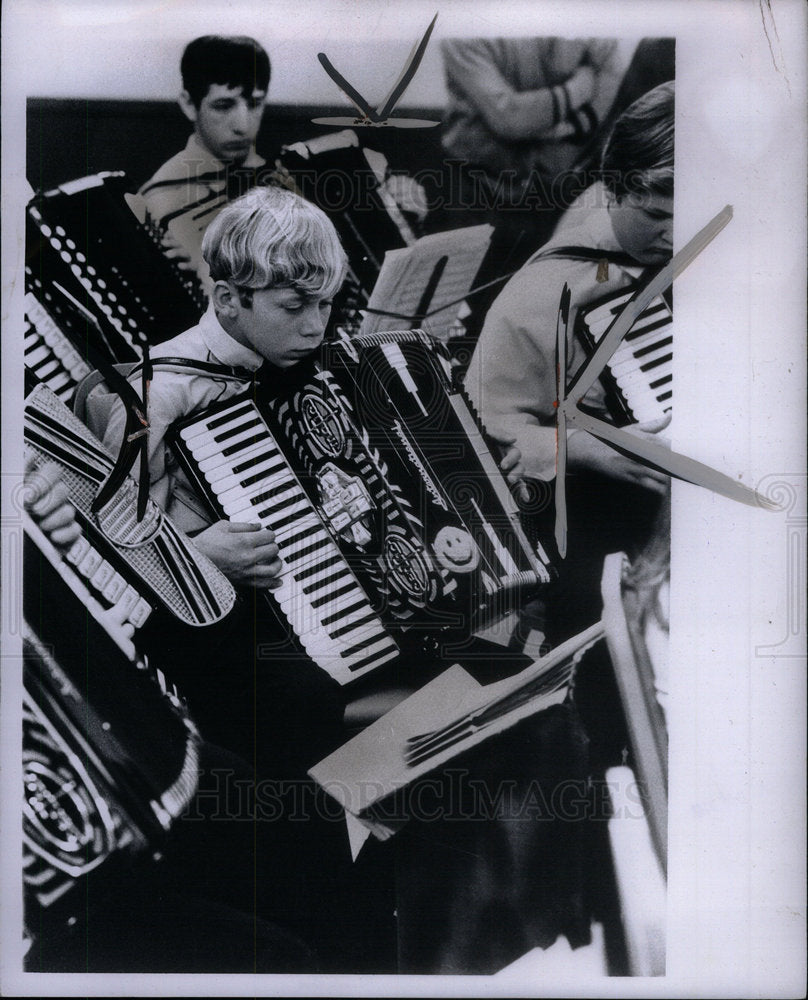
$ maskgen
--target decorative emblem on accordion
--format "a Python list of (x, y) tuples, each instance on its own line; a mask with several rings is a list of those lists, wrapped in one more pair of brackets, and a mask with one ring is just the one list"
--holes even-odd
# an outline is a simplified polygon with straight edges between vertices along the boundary
[[(613, 418), (618, 425), (653, 422), (665, 418), (673, 409), (673, 324), (671, 308), (663, 297), (658, 295), (640, 315), (610, 359), (600, 379), (606, 392), (606, 401)], [(637, 288), (624, 289), (595, 305), (581, 310), (577, 318), (577, 328), (584, 343), (592, 350), (601, 341), (626, 305), (636, 293)]]
[(71, 569), (40, 529), (25, 517), (23, 671), (23, 840), (26, 913), (33, 931), (49, 920), (77, 919), (87, 901), (76, 889), (90, 872), (104, 864), (105, 873), (128, 866), (137, 855), (157, 846), (190, 802), (197, 788), (200, 737), (175, 689), (169, 687), (161, 671), (153, 671), (98, 609), (97, 602), (78, 570)]
[[(463, 400), (446, 393), (446, 380), (426, 341), (415, 335), (383, 334), (384, 346), (407, 344), (420, 404), (429, 403), (438, 422), (438, 434), (412, 432), (411, 417), (382, 371), (371, 408), (360, 406), (364, 368), (338, 346), (326, 352), (323, 368), (310, 367), (293, 375), (278, 394), (231, 400), (179, 425), (172, 437), (179, 457), (219, 516), (261, 523), (274, 531), (287, 569), (283, 579), (290, 593), (274, 592), (300, 638), (298, 592), (308, 590), (327, 608), (342, 590), (363, 595), (355, 611), (302, 616), (313, 646), (318, 621), (333, 619), (340, 630), (351, 630), (354, 614), (388, 638), (379, 647), (383, 662), (397, 655), (397, 645), (423, 644), (424, 636), (462, 638), (509, 608), (517, 592), (549, 579), (549, 571), (522, 534), (515, 503)], [(380, 662), (328, 664), (313, 657), (343, 683), (379, 666)], [(321, 546), (321, 555), (305, 563), (305, 573), (298, 572), (301, 550), (308, 554), (313, 545)], [(416, 383), (428, 377), (428, 388)]]

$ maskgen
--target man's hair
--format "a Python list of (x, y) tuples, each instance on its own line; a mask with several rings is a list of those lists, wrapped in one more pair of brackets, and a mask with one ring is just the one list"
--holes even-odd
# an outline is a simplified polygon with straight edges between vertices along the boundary
[(347, 259), (334, 226), (321, 209), (297, 195), (282, 188), (258, 187), (229, 203), (207, 228), (202, 244), (202, 254), (209, 267), (212, 279), (232, 282), (237, 287), (243, 305), (250, 306), (254, 290), (275, 287), (291, 287), (304, 296), (332, 297), (341, 287), (347, 267)]
[(674, 187), (674, 83), (670, 81), (659, 85), (635, 101), (617, 120), (604, 148), (601, 164), (603, 181), (608, 190), (619, 200), (630, 194), (645, 193), (672, 196)]
[(271, 70), (269, 57), (261, 45), (252, 38), (244, 36), (231, 37), (210, 35), (197, 38), (188, 44), (184, 51), (181, 62), (181, 71), (183, 86), (195, 106), (199, 108), (211, 85), (217, 84), (240, 89), (249, 97), (255, 89), (267, 91), (269, 83)]

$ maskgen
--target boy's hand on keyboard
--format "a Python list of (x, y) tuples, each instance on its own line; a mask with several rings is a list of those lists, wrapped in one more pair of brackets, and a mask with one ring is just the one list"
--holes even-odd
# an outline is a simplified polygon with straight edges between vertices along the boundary
[(175, 235), (168, 231), (161, 236), (161, 243), (165, 256), (171, 260), (181, 271), (196, 272), (196, 266), (192, 258), (191, 252), (182, 245)]
[(81, 529), (76, 519), (75, 509), (69, 500), (67, 488), (62, 480), (62, 468), (58, 465), (49, 461), (38, 466), (34, 460), (25, 465), (25, 506), (54, 545), (67, 549), (81, 534)]
[(231, 522), (222, 520), (215, 523), (194, 537), (193, 542), (233, 583), (273, 589), (281, 584), (280, 573), (284, 564), (278, 557), (278, 547), (275, 543), (273, 532), (256, 524)]
[[(662, 495), (668, 490), (669, 476), (617, 451), (607, 444), (585, 431), (580, 431), (568, 437), (568, 461), (570, 469), (575, 470), (587, 469), (605, 476), (645, 488)], [(624, 428), (636, 436), (662, 443), (656, 435), (642, 430), (638, 427)]]

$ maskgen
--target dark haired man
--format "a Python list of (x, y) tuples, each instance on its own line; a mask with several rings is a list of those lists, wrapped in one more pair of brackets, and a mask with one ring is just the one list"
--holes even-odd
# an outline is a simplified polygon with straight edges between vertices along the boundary
[(204, 287), (209, 290), (209, 277), (201, 253), (202, 238), (207, 227), (227, 202), (255, 184), (257, 173), (266, 163), (255, 151), (254, 143), (261, 124), (271, 71), (269, 57), (260, 44), (250, 37), (203, 36), (188, 43), (181, 60), (182, 91), (179, 97), (180, 107), (194, 129), (184, 149), (167, 161), (141, 189), (151, 221), (162, 230), (168, 255), (176, 258), (188, 269), (196, 271)]

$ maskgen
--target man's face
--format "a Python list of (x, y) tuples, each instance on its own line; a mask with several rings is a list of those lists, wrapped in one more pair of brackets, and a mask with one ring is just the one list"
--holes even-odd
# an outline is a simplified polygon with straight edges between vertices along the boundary
[(657, 264), (665, 262), (672, 254), (673, 197), (651, 193), (637, 193), (626, 196), (620, 202), (614, 201), (609, 204), (609, 213), (615, 235), (622, 249), (641, 264)]
[(239, 162), (246, 158), (255, 140), (261, 123), (266, 95), (266, 90), (255, 89), (249, 96), (241, 88), (212, 83), (197, 109), (185, 93), (180, 103), (186, 115), (194, 124), (196, 133), (203, 144), (216, 158), (226, 163)]
[(332, 303), (330, 299), (303, 296), (290, 286), (253, 291), (252, 307), (245, 307), (236, 296), (233, 302), (235, 311), (233, 323), (227, 327), (229, 334), (240, 343), (253, 349), (267, 361), (279, 368), (291, 367), (318, 349), (322, 342)]

